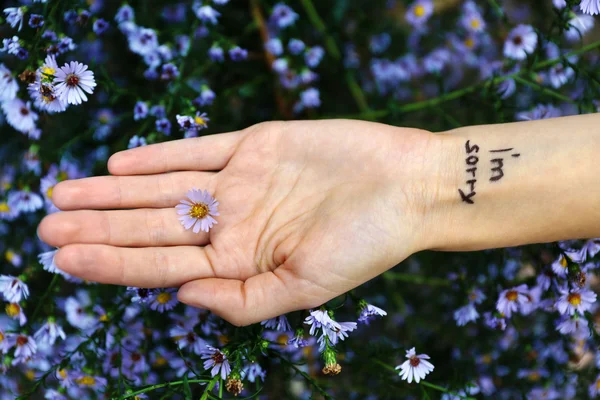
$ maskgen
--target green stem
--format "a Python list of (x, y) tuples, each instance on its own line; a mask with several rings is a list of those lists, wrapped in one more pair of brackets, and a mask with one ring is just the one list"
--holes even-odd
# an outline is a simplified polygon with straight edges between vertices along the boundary
[(325, 43), (327, 50), (333, 58), (334, 57), (337, 61), (341, 60), (341, 53), (335, 42), (332, 37), (328, 35), (325, 24), (322, 19), (321, 19), (312, 2), (312, 0), (301, 0), (302, 4), (306, 12), (309, 19), (315, 28), (323, 35), (325, 39)]
[[(324, 21), (322, 20), (314, 6), (312, 0), (301, 0), (303, 7), (308, 17), (315, 29), (323, 35), (327, 51), (336, 61), (340, 62), (342, 59), (342, 55), (333, 37), (328, 34)], [(351, 71), (347, 70), (345, 74), (345, 80), (357, 106), (361, 113), (368, 113), (370, 110), (364, 94)]]
[(29, 320), (29, 324), (35, 322), (36, 318), (41, 310), (42, 306), (46, 303), (46, 299), (55, 286), (58, 282), (60, 278), (59, 274), (55, 273), (50, 283), (47, 288), (42, 297), (38, 302), (38, 303), (30, 319)]
[[(442, 387), (422, 380), (420, 384), (425, 386), (451, 395), (456, 396), (462, 399), (471, 400), (475, 400), (474, 398), (463, 396)], [(377, 359), (373, 359), (373, 362), (392, 372), (399, 373), (394, 367), (383, 362)]]
[(212, 379), (209, 384), (206, 388), (200, 400), (207, 400), (218, 379), (218, 376)]
[(448, 286), (451, 284), (447, 280), (440, 278), (427, 277), (422, 275), (418, 275), (406, 273), (388, 272), (383, 274), (384, 279), (388, 280), (392, 280), (406, 282), (416, 284), (423, 284), (433, 286)]
[(450, 395), (458, 397), (462, 399), (469, 400), (476, 400), (472, 397), (464, 396), (459, 394), (455, 392), (450, 391), (442, 387), (425, 381), (421, 381), (420, 384), (427, 387), (437, 390), (444, 393), (450, 394)]
[(292, 368), (298, 373), (304, 377), (307, 381), (309, 383), (327, 400), (334, 399), (328, 393), (317, 384), (317, 382), (306, 373), (298, 368), (295, 364), (288, 360), (284, 357), (278, 354), (273, 354), (278, 358), (285, 364), (286, 364)]
[[(438, 97), (422, 101), (402, 105), (394, 107), (393, 112), (403, 113), (425, 109), (442, 104), (448, 101), (454, 100), (477, 91), (487, 85), (496, 85), (506, 80), (513, 79), (527, 73), (550, 67), (559, 63), (570, 57), (583, 54), (600, 47), (600, 40), (565, 54), (561, 57), (541, 62), (534, 64), (530, 70), (524, 70), (508, 75), (495, 78), (490, 81), (479, 82), (470, 86), (450, 92)], [(380, 118), (388, 116), (391, 111), (387, 110), (372, 110), (351, 116), (351, 118), (366, 119), (374, 116)]]
[(568, 97), (561, 94), (551, 89), (542, 86), (536, 83), (523, 78), (517, 75), (514, 79), (518, 82), (522, 84), (530, 87), (540, 92), (555, 98), (562, 101), (570, 103), (577, 103)]
[[(176, 381), (153, 385), (125, 395), (119, 398), (121, 399), (125, 399), (137, 396), (137, 395), (149, 392), (166, 387), (176, 386), (184, 384), (183, 380), (179, 381)], [(196, 379), (198, 380), (187, 380), (187, 383), (206, 383), (210, 381), (208, 380)]]

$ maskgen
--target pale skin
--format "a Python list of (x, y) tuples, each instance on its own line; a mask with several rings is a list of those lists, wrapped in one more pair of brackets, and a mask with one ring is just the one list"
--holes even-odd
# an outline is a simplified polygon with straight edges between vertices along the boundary
[[(566, 239), (600, 237), (600, 177), (596, 174), (600, 149), (600, 114), (539, 121), (463, 128), (441, 134), (352, 120), (295, 121), (262, 123), (241, 131), (168, 142), (120, 152), (112, 156), (107, 164), (111, 175), (61, 182), (53, 190), (53, 202), (63, 211), (45, 217), (37, 232), (46, 243), (60, 248), (54, 261), (63, 271), (90, 281), (140, 287), (179, 287), (178, 298), (183, 303), (210, 310), (236, 325), (246, 325), (296, 310), (314, 308), (384, 272), (415, 252), (429, 249), (450, 251), (483, 249)], [(208, 190), (220, 202), (218, 224), (208, 233), (195, 234), (181, 227), (174, 207), (192, 187)], [(467, 139), (481, 147), (474, 205), (462, 202), (457, 189), (466, 187), (465, 143)], [(519, 151), (521, 157), (506, 160), (503, 179), (492, 183), (488, 150), (510, 147)]]

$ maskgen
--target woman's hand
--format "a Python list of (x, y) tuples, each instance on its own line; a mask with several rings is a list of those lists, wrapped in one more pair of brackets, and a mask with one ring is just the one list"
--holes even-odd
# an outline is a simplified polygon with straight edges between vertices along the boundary
[[(352, 120), (325, 120), (301, 122), (276, 122), (260, 124), (242, 131), (163, 143), (117, 153), (108, 161), (109, 176), (61, 182), (53, 190), (53, 201), (63, 212), (46, 216), (39, 228), (39, 236), (47, 243), (60, 248), (55, 259), (57, 266), (68, 273), (90, 281), (140, 287), (180, 287), (178, 297), (183, 303), (208, 309), (237, 325), (246, 325), (295, 310), (315, 307), (365, 282), (390, 268), (414, 252), (430, 247), (432, 233), (426, 215), (436, 196), (436, 181), (440, 175), (439, 138), (427, 132)], [(208, 233), (195, 234), (181, 226), (174, 207), (192, 187), (206, 189), (220, 202), (218, 224)]]

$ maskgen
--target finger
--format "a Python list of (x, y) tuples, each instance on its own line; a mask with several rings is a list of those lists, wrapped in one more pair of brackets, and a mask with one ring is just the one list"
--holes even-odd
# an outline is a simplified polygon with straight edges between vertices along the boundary
[(38, 235), (43, 241), (52, 246), (61, 247), (70, 244), (104, 244), (127, 247), (141, 247), (187, 245), (206, 245), (209, 241), (209, 234), (204, 232), (196, 234), (179, 224), (177, 212), (173, 207), (166, 209), (145, 209), (102, 211), (85, 210), (54, 213), (49, 215), (43, 219), (38, 228)]
[(53, 190), (52, 201), (60, 210), (94, 209), (139, 208), (145, 207), (154, 208), (161, 208), (174, 207), (180, 200), (184, 198), (187, 191), (194, 187), (205, 189), (214, 193), (215, 179), (216, 173), (208, 172), (189, 171), (157, 175), (139, 176), (103, 176), (64, 181), (57, 184)]
[(114, 154), (108, 161), (109, 172), (114, 175), (154, 174), (171, 171), (192, 170), (218, 171), (224, 168), (233, 154), (242, 136), (242, 131), (171, 141), (135, 148)]
[(293, 311), (309, 308), (313, 306), (302, 299), (293, 295), (298, 292), (298, 288), (288, 289), (288, 285), (293, 282), (290, 271), (279, 269), (253, 276), (245, 281), (230, 279), (221, 279), (215, 278), (192, 281), (185, 284), (179, 289), (178, 296), (179, 301), (192, 306), (207, 309), (237, 326), (249, 325)]
[(126, 248), (95, 244), (71, 244), (59, 249), (55, 256), (55, 263), (57, 267), (67, 273), (88, 281), (120, 285), (149, 288), (160, 287), (176, 287), (195, 279), (215, 277), (213, 269), (203, 247), (191, 246), (137, 248)]

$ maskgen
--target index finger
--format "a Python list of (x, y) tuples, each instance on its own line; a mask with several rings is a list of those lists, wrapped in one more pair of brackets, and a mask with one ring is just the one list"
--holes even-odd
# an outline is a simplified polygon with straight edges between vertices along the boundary
[(177, 140), (135, 148), (116, 153), (108, 161), (109, 172), (114, 175), (126, 175), (155, 174), (174, 171), (192, 170), (217, 171), (224, 168), (233, 154), (243, 135), (242, 131), (232, 132)]

